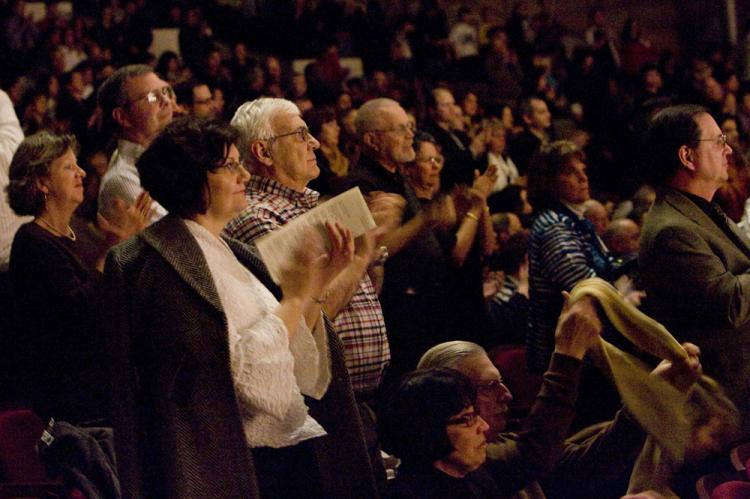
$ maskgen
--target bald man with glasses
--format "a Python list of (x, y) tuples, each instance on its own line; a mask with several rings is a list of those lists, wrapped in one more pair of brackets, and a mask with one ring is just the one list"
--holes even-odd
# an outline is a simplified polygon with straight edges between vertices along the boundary
[(386, 377), (386, 386), (395, 382), (401, 374), (412, 369), (423, 352), (432, 345), (454, 337), (454, 331), (449, 331), (447, 316), (449, 312), (446, 270), (448, 259), (433, 229), (442, 226), (451, 226), (455, 221), (455, 210), (450, 196), (439, 196), (422, 206), (414, 190), (400, 171), (405, 165), (415, 160), (414, 129), (404, 109), (393, 99), (379, 98), (368, 101), (359, 108), (355, 122), (362, 154), (346, 181), (345, 188), (357, 186), (365, 193), (382, 192), (396, 194), (405, 199), (406, 205), (402, 224), (384, 236), (382, 244), (386, 246), (390, 256), (385, 265), (385, 279), (380, 297), (391, 347), (391, 362)]

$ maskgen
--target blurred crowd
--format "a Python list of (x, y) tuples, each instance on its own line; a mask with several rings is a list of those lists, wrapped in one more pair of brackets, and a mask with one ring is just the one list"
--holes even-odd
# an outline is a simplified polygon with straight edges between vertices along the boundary
[[(509, 497), (523, 490), (530, 497), (622, 495), (649, 428), (589, 357), (601, 338), (655, 366), (659, 360), (626, 343), (592, 300), (571, 301), (567, 293), (589, 278), (610, 282), (628, 306), (652, 315), (665, 309), (646, 294), (638, 259), (642, 230), (660, 186), (644, 182), (642, 152), (651, 118), (676, 105), (691, 104), (715, 121), (719, 135), (707, 139), (727, 161), (727, 176), (713, 198), (744, 238), (750, 236), (750, 25), (738, 46), (706, 46), (698, 53), (675, 53), (651, 43), (635, 12), (620, 27), (600, 5), (589, 8), (587, 30), (575, 33), (561, 23), (546, 2), (515, 1), (509, 16), (465, 2), (450, 21), (443, 1), (423, 0), (394, 5), (373, 1), (220, 2), (80, 1), (71, 14), (49, 1), (43, 19), (31, 20), (24, 0), (9, 0), (0, 10), (0, 57), (4, 62), (0, 108), (5, 202), (0, 204), (0, 300), (14, 311), (3, 318), (15, 356), (4, 364), (5, 398), (29, 399), (38, 413), (81, 424), (94, 420), (128, 436), (116, 443), (125, 496), (261, 495), (268, 497), (366, 497), (385, 491), (392, 497)], [(295, 264), (272, 280), (251, 244), (323, 202), (355, 185), (364, 195), (378, 228), (355, 240), (344, 226), (329, 224), (293, 253)], [(491, 353), (513, 347), (523, 350), (526, 373), (538, 376), (540, 394), (521, 435), (506, 433), (509, 393)], [(707, 440), (680, 450), (705, 457), (731, 443), (733, 402), (745, 417), (744, 391), (709, 355), (705, 370), (728, 388), (729, 402), (691, 419), (693, 432), (714, 431)], [(687, 342), (683, 356), (653, 370), (682, 391), (700, 376), (699, 348)], [(180, 52), (149, 53), (156, 28), (176, 28)], [(393, 462), (381, 459), (381, 445), (404, 462), (396, 485), (384, 486)], [(645, 482), (665, 495), (689, 482), (663, 484), (663, 478)], [(191, 441), (195, 431), (213, 435), (217, 443)], [(598, 481), (574, 483), (594, 470)], [(143, 453), (161, 466), (150, 471)], [(574, 429), (586, 436), (565, 441)]]

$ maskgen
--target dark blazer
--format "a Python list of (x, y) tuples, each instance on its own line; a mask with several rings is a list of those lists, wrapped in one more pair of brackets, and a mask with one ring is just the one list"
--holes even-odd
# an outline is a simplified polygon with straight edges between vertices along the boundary
[(642, 231), (639, 264), (643, 288), (647, 294), (653, 317), (662, 322), (679, 341), (690, 341), (701, 347), (701, 362), (706, 373), (719, 381), (745, 417), (745, 426), (747, 430), (750, 410), (750, 303), (750, 242), (728, 221), (738, 241), (733, 241), (700, 207), (679, 191), (667, 190), (660, 194), (648, 214)]
[[(432, 135), (440, 146), (446, 163), (440, 174), (441, 190), (445, 191), (450, 190), (455, 184), (472, 185), (474, 178), (474, 170), (480, 168), (479, 164), (474, 158), (469, 148), (470, 140), (464, 133), (459, 131), (449, 132), (440, 127), (436, 122), (430, 121), (424, 125), (424, 130)], [(458, 141), (454, 140), (454, 136)]]
[[(212, 497), (253, 498), (259, 496), (251, 454), (245, 440), (231, 376), (226, 318), (207, 264), (199, 247), (181, 219), (168, 216), (110, 252), (105, 271), (107, 302), (104, 318), (113, 373), (112, 406), (118, 464), (124, 497)], [(329, 435), (313, 440), (327, 497), (375, 497), (375, 488), (359, 417), (343, 359), (341, 341), (328, 329), (333, 379), (326, 394), (320, 402), (307, 400), (311, 414), (327, 431)], [(240, 261), (278, 297), (279, 292), (252, 248), (229, 238), (227, 243)]]

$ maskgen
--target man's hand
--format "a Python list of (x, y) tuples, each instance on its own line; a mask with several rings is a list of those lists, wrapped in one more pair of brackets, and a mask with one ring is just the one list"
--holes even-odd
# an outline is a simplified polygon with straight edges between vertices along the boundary
[(406, 200), (401, 196), (397, 194), (378, 191), (372, 191), (368, 197), (367, 203), (377, 227), (375, 230), (376, 242), (379, 242), (384, 235), (399, 227), (402, 221), (403, 215), (406, 205)]
[(446, 195), (444, 196), (438, 196), (431, 201), (424, 209), (423, 211), (427, 224), (433, 227), (441, 226), (444, 227), (452, 227), (456, 222), (456, 213), (454, 203), (451, 196)]
[(555, 352), (581, 359), (590, 348), (598, 343), (602, 329), (602, 324), (598, 316), (594, 300), (586, 296), (572, 305), (568, 302), (570, 298), (568, 292), (563, 292), (564, 302), (563, 308), (559, 318), (555, 334)]
[(650, 374), (660, 376), (670, 383), (682, 392), (686, 392), (702, 374), (702, 367), (700, 361), (700, 351), (699, 347), (691, 343), (683, 343), (682, 345), (689, 356), (683, 361), (674, 363), (664, 359)]

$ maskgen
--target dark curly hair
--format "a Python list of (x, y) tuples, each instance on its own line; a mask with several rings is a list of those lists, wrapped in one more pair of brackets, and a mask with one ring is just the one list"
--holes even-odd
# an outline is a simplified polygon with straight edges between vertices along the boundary
[(8, 201), (12, 209), (19, 215), (39, 215), (45, 207), (45, 196), (38, 186), (38, 180), (49, 175), (51, 163), (62, 156), (69, 150), (78, 153), (79, 145), (74, 135), (70, 134), (56, 135), (46, 131), (43, 131), (25, 138), (21, 143), (15, 153), (9, 168), (9, 184), (7, 188)]
[(187, 218), (199, 213), (205, 213), (209, 205), (207, 173), (216, 170), (226, 158), (231, 145), (237, 144), (238, 131), (233, 127), (219, 120), (187, 117), (172, 121), (154, 140), (140, 157), (136, 164), (140, 177), (142, 187), (158, 202), (171, 213)]
[(444, 368), (433, 368), (416, 370), (405, 375), (389, 399), (380, 420), (379, 427), (384, 449), (400, 458), (405, 464), (412, 465), (430, 464), (450, 454), (454, 449), (447, 435), (446, 428), (447, 421), (475, 402), (476, 392), (471, 382), (463, 375), (454, 369)]

